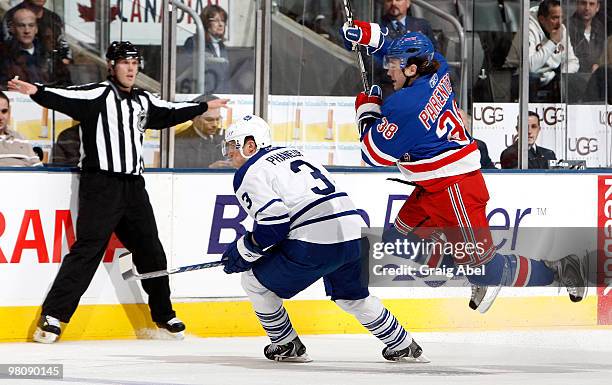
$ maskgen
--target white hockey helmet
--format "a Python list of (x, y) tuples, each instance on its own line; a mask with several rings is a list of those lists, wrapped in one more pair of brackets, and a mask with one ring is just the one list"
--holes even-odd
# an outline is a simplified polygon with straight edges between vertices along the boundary
[(235, 141), (235, 148), (240, 151), (241, 155), (245, 158), (249, 158), (254, 155), (246, 156), (243, 152), (243, 148), (246, 138), (252, 137), (258, 149), (269, 147), (271, 144), (271, 127), (261, 118), (254, 115), (246, 115), (227, 128), (222, 148), (223, 156), (227, 156), (229, 152), (227, 146), (230, 141)]

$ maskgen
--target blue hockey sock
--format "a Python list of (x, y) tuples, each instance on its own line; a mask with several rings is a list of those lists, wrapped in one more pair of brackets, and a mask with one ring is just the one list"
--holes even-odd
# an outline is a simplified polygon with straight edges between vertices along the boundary
[(483, 265), (484, 269), (484, 274), (480, 275), (472, 275), (468, 276), (469, 281), (474, 284), (488, 286), (492, 285), (495, 286), (501, 283), (506, 286), (513, 286), (517, 287), (530, 286), (546, 286), (551, 284), (554, 279), (554, 274), (542, 261), (530, 259), (515, 254), (504, 255), (497, 253), (490, 261)]
[(293, 340), (298, 335), (293, 328), (291, 322), (285, 309), (282, 306), (273, 313), (265, 313), (255, 312), (260, 322), (273, 344), (284, 344)]

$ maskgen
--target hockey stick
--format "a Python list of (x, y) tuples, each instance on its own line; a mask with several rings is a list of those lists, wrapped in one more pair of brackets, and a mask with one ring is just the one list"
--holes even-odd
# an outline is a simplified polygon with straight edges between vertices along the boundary
[(416, 187), (418, 187), (419, 186), (415, 183), (401, 179), (397, 178), (386, 178), (386, 180), (392, 181), (408, 185)]
[(217, 261), (198, 264), (163, 270), (140, 274), (137, 273), (132, 261), (132, 252), (127, 252), (119, 255), (119, 263), (122, 276), (125, 281), (141, 280), (165, 276), (173, 274), (209, 268), (223, 265), (223, 261)]
[[(370, 89), (369, 83), (367, 78), (367, 74), (364, 63), (360, 48), (357, 44), (353, 44), (353, 51), (355, 52), (361, 75), (362, 84), (365, 92), (367, 93)], [(351, 7), (349, 0), (343, 0), (344, 4), (345, 12), (349, 26), (354, 27), (353, 19), (353, 15)]]

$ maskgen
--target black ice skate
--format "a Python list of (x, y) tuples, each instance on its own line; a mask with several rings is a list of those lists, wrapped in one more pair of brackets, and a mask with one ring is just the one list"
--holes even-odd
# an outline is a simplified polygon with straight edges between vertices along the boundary
[(179, 319), (175, 317), (171, 319), (164, 323), (156, 323), (159, 328), (167, 333), (171, 337), (174, 339), (181, 340), (183, 339), (185, 334), (184, 332), (186, 328), (184, 323)]
[(61, 328), (59, 320), (53, 317), (45, 315), (41, 315), (37, 328), (34, 333), (33, 340), (40, 343), (50, 344), (56, 341), (59, 336), (61, 332)]
[(469, 306), (472, 310), (477, 310), (481, 313), (485, 313), (492, 305), (500, 291), (501, 286), (482, 286), (472, 285), (471, 287), (472, 291)]
[(430, 361), (427, 357), (422, 354), (423, 350), (413, 338), (412, 342), (407, 348), (400, 350), (392, 350), (387, 347), (384, 348), (382, 352), (383, 357), (388, 360), (397, 362), (400, 361), (418, 363), (429, 363)]
[(310, 362), (312, 361), (306, 352), (306, 348), (298, 337), (283, 345), (274, 344), (267, 345), (264, 349), (264, 354), (266, 358), (276, 361), (289, 362)]
[(581, 258), (573, 254), (565, 257), (560, 260), (554, 261), (543, 261), (547, 267), (553, 271), (555, 275), (555, 280), (559, 282), (559, 284), (565, 286), (572, 302), (579, 302), (586, 296), (588, 287), (587, 277), (588, 273), (588, 262), (585, 256)]

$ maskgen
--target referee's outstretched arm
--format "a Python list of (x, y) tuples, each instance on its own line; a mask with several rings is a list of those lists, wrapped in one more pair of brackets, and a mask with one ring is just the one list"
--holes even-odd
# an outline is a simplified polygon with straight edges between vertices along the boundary
[(208, 110), (208, 103), (172, 103), (158, 98), (145, 90), (144, 95), (149, 105), (148, 112), (148, 117), (147, 128), (154, 129), (161, 129), (179, 124), (192, 119), (197, 116), (202, 114)]
[[(37, 103), (45, 107), (62, 112), (76, 120), (82, 121), (93, 114), (97, 113), (110, 90), (102, 83), (96, 83), (66, 88), (53, 88), (40, 85), (36, 85), (16, 79), (12, 79), (8, 83), (9, 90), (28, 95)], [(229, 99), (217, 99), (207, 102), (197, 104), (193, 103), (173, 103), (162, 100), (147, 91), (141, 91), (148, 108), (147, 128), (160, 129), (176, 125), (191, 119), (203, 113), (209, 109), (225, 107)]]
[(82, 121), (95, 112), (98, 104), (93, 101), (102, 98), (105, 92), (105, 87), (95, 83), (87, 85), (64, 88), (54, 88), (41, 85), (36, 85), (16, 79), (12, 79), (8, 83), (9, 90), (18, 92), (28, 95), (38, 104), (50, 109), (59, 111), (78, 121)]

